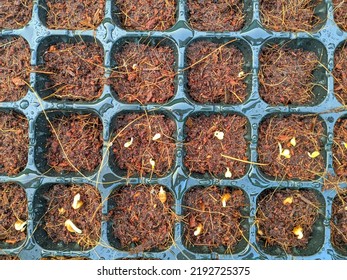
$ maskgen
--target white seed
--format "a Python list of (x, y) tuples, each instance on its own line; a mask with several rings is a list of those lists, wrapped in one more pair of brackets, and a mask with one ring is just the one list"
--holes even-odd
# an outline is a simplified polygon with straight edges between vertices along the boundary
[(291, 157), (289, 149), (284, 149), (283, 151), (282, 146), (279, 142), (278, 144), (279, 148), (279, 152), (280, 156), (283, 156), (288, 159)]
[(214, 135), (217, 139), (222, 140), (224, 139), (224, 133), (219, 131), (215, 131), (214, 134)]
[(67, 220), (66, 220), (64, 224), (68, 231), (73, 233), (82, 234), (82, 230), (81, 230), (69, 219)]
[(155, 161), (151, 158), (149, 161), (152, 168), (153, 170), (155, 166)]
[(76, 210), (76, 209), (80, 208), (83, 204), (83, 201), (82, 203), (80, 195), (78, 192), (74, 197), (72, 205), (72, 208)]
[(194, 232), (194, 236), (197, 236), (201, 234), (203, 229), (203, 225), (200, 223)]
[(14, 225), (16, 230), (19, 231), (23, 232), (24, 231), (27, 224), (27, 222), (26, 221), (18, 220), (14, 223), (16, 224)]
[(229, 168), (227, 166), (227, 171), (225, 173), (225, 178), (231, 178), (232, 176), (232, 174)]
[(132, 65), (132, 69), (135, 70), (139, 67), (138, 66), (136, 63)]
[(166, 192), (161, 185), (160, 190), (158, 196), (160, 201), (164, 204), (166, 202), (167, 198)]
[(296, 145), (296, 140), (294, 136), (290, 141), (290, 144), (295, 147)]
[(127, 148), (131, 146), (133, 142), (133, 137), (131, 137), (130, 141), (126, 142), (124, 145), (125, 148)]
[(320, 152), (318, 151), (314, 151), (312, 154), (308, 152), (309, 157), (311, 158), (315, 158), (319, 156), (320, 154)]
[(153, 137), (152, 140), (155, 141), (161, 138), (161, 134), (160, 133), (156, 133)]
[(303, 238), (303, 230), (301, 226), (297, 226), (293, 229), (293, 233), (297, 236), (297, 240), (298, 238), (299, 240)]
[(242, 71), (238, 73), (238, 78), (240, 78), (244, 76), (244, 71)]

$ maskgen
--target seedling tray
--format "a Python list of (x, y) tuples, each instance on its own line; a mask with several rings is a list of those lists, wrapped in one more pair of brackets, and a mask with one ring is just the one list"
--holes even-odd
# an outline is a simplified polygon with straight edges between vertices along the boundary
[[(121, 28), (115, 12), (116, 8), (112, 0), (106, 0), (104, 19), (95, 30), (78, 30), (48, 29), (46, 25), (46, 2), (33, 0), (32, 16), (30, 22), (21, 29), (1, 29), (0, 38), (21, 37), (27, 41), (31, 51), (31, 66), (43, 64), (43, 55), (50, 45), (60, 42), (94, 42), (102, 47), (104, 55), (105, 77), (109, 77), (115, 64), (113, 55), (124, 42), (143, 42), (154, 45), (160, 44), (172, 48), (175, 60), (174, 96), (163, 104), (152, 103), (145, 105), (121, 102), (110, 85), (105, 84), (100, 97), (92, 101), (61, 101), (57, 99), (45, 99), (41, 91), (46, 79), (41, 73), (32, 71), (30, 75), (30, 88), (25, 96), (18, 101), (0, 103), (1, 111), (5, 112), (14, 111), (25, 116), (29, 124), (29, 144), (27, 164), (21, 172), (14, 176), (0, 175), (0, 183), (15, 182), (25, 189), (28, 206), (28, 221), (25, 240), (14, 245), (0, 243), (0, 255), (17, 256), (21, 259), (39, 259), (49, 257), (79, 257), (98, 260), (132, 258), (171, 259), (346, 259), (347, 252), (333, 247), (331, 240), (331, 229), (332, 203), (337, 194), (336, 189), (323, 190), (324, 176), (309, 180), (277, 180), (265, 174), (258, 165), (248, 163), (246, 174), (236, 179), (218, 178), (210, 174), (190, 173), (184, 165), (186, 131), (185, 124), (188, 118), (194, 116), (221, 114), (222, 115), (235, 114), (247, 118), (247, 154), (249, 162), (258, 162), (259, 125), (266, 119), (273, 116), (306, 115), (318, 115), (324, 126), (324, 166), (326, 173), (334, 175), (333, 158), (334, 127), (338, 120), (346, 116), (345, 106), (334, 96), (334, 79), (332, 75), (335, 51), (347, 40), (347, 32), (339, 28), (335, 22), (332, 0), (324, 0), (315, 10), (322, 23), (310, 32), (276, 32), (264, 27), (261, 22), (259, 0), (244, 0), (245, 26), (239, 31), (225, 32), (199, 31), (189, 27), (187, 1), (178, 0), (176, 4), (176, 23), (170, 29), (163, 31), (131, 31)], [(114, 191), (127, 184), (135, 185), (140, 184), (165, 186), (175, 199), (173, 210), (178, 216), (185, 214), (182, 206), (184, 194), (194, 186), (207, 187), (214, 185), (242, 190), (246, 196), (245, 219), (242, 224), (244, 238), (231, 253), (203, 248), (186, 246), (183, 235), (184, 222), (176, 221), (173, 234), (175, 242), (166, 249), (132, 253), (120, 248), (119, 244), (112, 236), (112, 226), (110, 220), (102, 219), (100, 242), (87, 251), (76, 245), (53, 244), (40, 226), (44, 212), (43, 191), (54, 184), (90, 184), (100, 192), (102, 204), (101, 210), (103, 215), (107, 216), (112, 206), (108, 198)], [(144, 113), (163, 114), (175, 122), (176, 130), (174, 137), (176, 143), (174, 165), (165, 176), (130, 176), (115, 167), (109, 145), (113, 137), (116, 116), (126, 113)], [(187, 86), (187, 69), (186, 50), (191, 44), (202, 40), (222, 44), (235, 40), (234, 44), (242, 51), (245, 60), (244, 73), (250, 73), (245, 80), (247, 93), (246, 101), (236, 105), (228, 104), (199, 104), (189, 97)], [(255, 220), (258, 199), (263, 191), (281, 189), (309, 189), (316, 193), (321, 206), (321, 214), (314, 227), (308, 248), (287, 252), (277, 248), (268, 247), (257, 239), (257, 227)], [(258, 76), (260, 51), (269, 43), (290, 44), (290, 46), (314, 51), (323, 66), (315, 75), (315, 81), (318, 86), (313, 90), (315, 97), (314, 104), (305, 105), (271, 106), (260, 97)], [(67, 115), (72, 113), (89, 113), (101, 119), (103, 130), (102, 162), (97, 169), (82, 176), (77, 172), (60, 173), (49, 169), (43, 157), (47, 131), (47, 117)], [(346, 183), (338, 183), (342, 189)]]

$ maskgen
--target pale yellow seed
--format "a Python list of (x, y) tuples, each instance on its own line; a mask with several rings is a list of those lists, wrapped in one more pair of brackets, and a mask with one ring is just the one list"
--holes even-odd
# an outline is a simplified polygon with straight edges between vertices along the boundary
[(58, 211), (59, 214), (62, 215), (66, 212), (64, 208), (59, 208)]
[(319, 156), (320, 154), (320, 152), (318, 151), (314, 151), (312, 154), (308, 152), (309, 157), (311, 158), (315, 158)]
[(227, 200), (228, 202), (231, 198), (231, 197), (230, 193), (225, 193), (227, 194), (223, 194), (221, 198), (223, 208), (224, 207), (226, 207)]
[(257, 232), (258, 234), (262, 236), (263, 235), (264, 235), (263, 231), (259, 229)]
[(227, 171), (225, 173), (225, 178), (231, 178), (232, 176), (232, 174), (229, 168), (227, 166)]
[(155, 141), (161, 138), (161, 134), (160, 133), (156, 133), (153, 137), (152, 140)]
[(132, 67), (133, 70), (135, 70), (139, 67), (138, 66), (137, 64), (133, 64)]
[(291, 197), (287, 197), (287, 198), (283, 200), (283, 204), (286, 205), (292, 204), (293, 202), (293, 197), (289, 196)]
[(161, 185), (160, 189), (159, 194), (158, 196), (160, 201), (164, 204), (166, 202), (167, 198), (166, 192)]
[(69, 218), (68, 220), (66, 220), (64, 224), (68, 231), (73, 233), (82, 234), (82, 230), (77, 227)]
[(152, 168), (153, 170), (155, 167), (155, 161), (151, 158), (149, 161)]
[(303, 238), (303, 230), (301, 226), (297, 226), (293, 229), (293, 233), (297, 236), (297, 240), (298, 238), (299, 240)]
[(290, 144), (295, 147), (296, 145), (296, 140), (294, 136), (290, 141)]
[(203, 225), (200, 223), (197, 227), (195, 231), (194, 232), (194, 236), (197, 236), (201, 234), (203, 230)]
[(345, 205), (344, 210), (347, 211), (347, 206), (346, 207)]
[(123, 145), (125, 146), (123, 147), (127, 148), (131, 146), (133, 142), (133, 137), (131, 137), (131, 139)]
[(282, 146), (279, 142), (278, 144), (279, 148), (279, 152), (280, 156), (282, 156), (288, 159), (291, 157), (289, 149), (284, 149), (283, 151)]
[(347, 143), (346, 142), (342, 142), (342, 143), (347, 150)]
[(242, 71), (238, 73), (238, 78), (240, 78), (244, 76), (244, 72)]
[(83, 204), (83, 201), (82, 203), (80, 195), (78, 192), (74, 197), (72, 205), (72, 208), (76, 210), (80, 208)]
[(218, 140), (223, 140), (224, 138), (224, 132), (216, 131), (215, 130), (214, 135)]
[(14, 223), (16, 224), (14, 225), (16, 230), (19, 231), (23, 232), (25, 230), (27, 223), (26, 221), (18, 220)]

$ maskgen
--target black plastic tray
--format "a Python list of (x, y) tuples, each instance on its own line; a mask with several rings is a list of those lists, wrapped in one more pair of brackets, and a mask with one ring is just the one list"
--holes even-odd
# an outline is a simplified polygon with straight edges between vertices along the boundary
[[(178, 74), (176, 78), (176, 89), (174, 98), (164, 105), (156, 104), (145, 105), (127, 104), (118, 101), (109, 86), (105, 85), (102, 96), (94, 102), (64, 102), (56, 100), (44, 101), (31, 91), (22, 99), (16, 102), (5, 102), (0, 104), (0, 110), (14, 110), (26, 116), (29, 121), (29, 136), (30, 140), (27, 166), (19, 175), (11, 177), (0, 175), (0, 182), (15, 182), (24, 187), (27, 194), (29, 214), (26, 240), (18, 245), (5, 247), (0, 243), (0, 254), (18, 255), (22, 259), (37, 259), (50, 256), (78, 256), (94, 259), (146, 258), (165, 259), (346, 259), (347, 255), (335, 250), (330, 241), (330, 232), (331, 204), (337, 193), (333, 190), (321, 191), (322, 179), (314, 181), (275, 181), (262, 174), (257, 166), (251, 165), (245, 176), (236, 180), (219, 179), (195, 174), (189, 175), (183, 164), (184, 150), (182, 143), (185, 139), (184, 126), (187, 117), (195, 114), (234, 113), (247, 117), (249, 123), (250, 151), (249, 160), (257, 162), (258, 127), (264, 118), (278, 114), (319, 114), (326, 126), (326, 135), (325, 154), (327, 171), (334, 174), (332, 159), (333, 129), (337, 120), (346, 115), (346, 111), (333, 94), (334, 82), (331, 72), (334, 66), (334, 52), (347, 38), (347, 33), (338, 28), (334, 21), (332, 0), (325, 0), (317, 9), (317, 13), (323, 20), (323, 24), (311, 33), (303, 32), (273, 32), (264, 28), (261, 24), (258, 0), (245, 0), (246, 25), (240, 32), (203, 32), (194, 30), (188, 25), (186, 1), (177, 1), (177, 20), (175, 25), (167, 31), (127, 31), (119, 27), (114, 12), (115, 8), (112, 0), (106, 0), (105, 17), (101, 25), (95, 30), (72, 31), (64, 30), (50, 30), (45, 25), (44, 1), (35, 1), (31, 21), (24, 28), (15, 30), (0, 30), (0, 38), (8, 36), (22, 36), (29, 43), (31, 51), (31, 65), (39, 65), (42, 53), (48, 45), (59, 41), (84, 40), (97, 41), (104, 49), (104, 63), (106, 68), (113, 67), (112, 54), (123, 41), (151, 40), (157, 42), (162, 39), (174, 49)], [(234, 254), (225, 254), (192, 251), (185, 247), (181, 236), (183, 224), (178, 222), (175, 226), (175, 244), (163, 252), (146, 252), (135, 255), (116, 249), (110, 242), (108, 235), (108, 225), (106, 221), (102, 222), (101, 241), (99, 245), (87, 251), (81, 251), (75, 247), (50, 248), (44, 235), (35, 232), (38, 219), (41, 214), (38, 196), (43, 188), (56, 183), (88, 183), (95, 186), (100, 192), (103, 201), (102, 214), (107, 214), (109, 206), (106, 198), (117, 188), (127, 183), (161, 184), (169, 188), (176, 198), (175, 210), (178, 215), (182, 214), (181, 202), (184, 194), (190, 187), (215, 185), (241, 188), (246, 194), (249, 201), (248, 238), (249, 242)], [(108, 146), (113, 127), (112, 120), (119, 114), (125, 112), (142, 112), (146, 110), (164, 114), (175, 120), (177, 127), (176, 167), (164, 178), (125, 178), (111, 167), (109, 159)], [(245, 55), (246, 65), (252, 74), (248, 86), (249, 96), (242, 105), (203, 105), (195, 103), (189, 98), (186, 88), (186, 73), (180, 70), (185, 69), (185, 54), (187, 46), (193, 41), (202, 39), (217, 42), (225, 42), (235, 39)], [(314, 243), (305, 250), (289, 255), (277, 250), (266, 250), (256, 239), (255, 217), (257, 197), (264, 189), (281, 187), (297, 189), (306, 188), (315, 190), (322, 204), (324, 216), (320, 221), (314, 232)], [(42, 140), (45, 122), (43, 110), (50, 115), (68, 112), (92, 112), (102, 120), (104, 141), (103, 154), (105, 161), (101, 170), (84, 179), (78, 174), (66, 175), (46, 174), (42, 154), (38, 148)], [(314, 50), (328, 71), (324, 70), (317, 74), (318, 83), (328, 90), (317, 90), (317, 103), (311, 106), (269, 106), (259, 97), (258, 84), (259, 52), (264, 45), (270, 42), (286, 42), (290, 40), (292, 45)], [(31, 85), (36, 91), (43, 79), (39, 74), (31, 73), (30, 80)], [(104, 73), (107, 77), (110, 71)]]

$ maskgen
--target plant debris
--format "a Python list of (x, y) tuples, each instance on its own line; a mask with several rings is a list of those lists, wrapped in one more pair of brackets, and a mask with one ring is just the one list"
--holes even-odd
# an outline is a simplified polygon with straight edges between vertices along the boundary
[(347, 8), (347, 4), (346, 0), (332, 0), (334, 7), (334, 19), (338, 26), (345, 31), (347, 31), (347, 12), (346, 14)]
[[(90, 248), (96, 246), (99, 242), (101, 231), (101, 197), (96, 188), (90, 185), (85, 184), (80, 186), (75, 184), (67, 185), (58, 184), (51, 187), (44, 193), (44, 197), (47, 201), (47, 207), (43, 219), (43, 228), (47, 233), (50, 239), (54, 242), (62, 242), (66, 244), (73, 242), (75, 242), (83, 248)], [(71, 206), (74, 197), (78, 192), (84, 202), (83, 206), (76, 210)], [(73, 221), (73, 223), (81, 232), (70, 231), (66, 225), (65, 226), (67, 220)], [(66, 210), (63, 212), (58, 210), (62, 208)]]
[(194, 101), (201, 103), (215, 103), (238, 104), (244, 102), (247, 96), (246, 85), (244, 81), (244, 75), (238, 75), (243, 71), (244, 59), (242, 52), (237, 48), (233, 46), (226, 46), (206, 41), (199, 41), (189, 46), (187, 52), (187, 64), (188, 92)]
[[(310, 190), (294, 190), (284, 189), (282, 190), (267, 190), (262, 193), (258, 199), (256, 217), (256, 224), (258, 229), (257, 236), (258, 242), (263, 241), (265, 247), (270, 246), (280, 246), (286, 253), (290, 253), (293, 248), (303, 248), (307, 247), (313, 231), (314, 225), (318, 218), (320, 213), (320, 205), (314, 191)], [(292, 197), (292, 203), (283, 203), (288, 197)]]
[(17, 101), (24, 97), (28, 91), (28, 87), (26, 83), (30, 82), (29, 81), (29, 77), (31, 68), (30, 63), (30, 49), (28, 43), (21, 37), (7, 37), (0, 39), (0, 102), (4, 102)]
[(242, 191), (237, 189), (233, 190), (226, 188), (218, 188), (217, 186), (205, 187), (207, 188), (198, 187), (194, 187), (185, 194), (182, 207), (184, 208), (185, 225), (183, 235), (187, 246), (207, 246), (212, 250), (217, 247), (224, 246), (226, 251), (231, 252), (235, 246), (242, 238), (242, 229), (240, 224), (242, 219), (241, 211), (245, 204), (245, 197)]
[(341, 178), (347, 178), (347, 150), (344, 144), (347, 139), (347, 119), (340, 118), (337, 121), (334, 128), (334, 142), (332, 147), (333, 155), (333, 162), (334, 170), (337, 176), (342, 180), (344, 180)]
[(173, 232), (176, 216), (172, 209), (174, 202), (174, 198), (170, 192), (166, 190), (166, 202), (160, 201), (160, 190), (161, 186), (157, 185), (152, 186), (140, 185), (133, 186), (129, 185), (118, 189), (110, 196), (110, 203), (114, 205), (109, 214), (112, 224), (114, 238), (120, 242), (121, 249), (128, 250), (132, 253), (135, 253), (152, 250), (165, 250), (171, 245), (174, 239)]
[(72, 1), (52, 0), (46, 1), (47, 7), (47, 16), (46, 23), (49, 29), (66, 29), (75, 30), (96, 29), (98, 25), (100, 25), (104, 17), (105, 0), (76, 0)]
[(223, 1), (207, 0), (204, 1), (188, 0), (187, 3), (189, 17), (188, 18), (189, 23), (194, 29), (202, 31), (214, 31), (218, 32), (229, 31), (237, 31), (241, 30), (245, 23), (244, 6), (244, 0), (227, 0)]
[(25, 192), (23, 188), (18, 185), (14, 183), (2, 183), (0, 186), (0, 243), (6, 243), (12, 245), (16, 244), (26, 239), (26, 230), (18, 230), (15, 228), (18, 221), (19, 220), (26, 222), (28, 218), (27, 200)]
[[(173, 137), (176, 130), (175, 122), (163, 115), (127, 114), (116, 118), (115, 122), (116, 128), (114, 133), (115, 137), (112, 148), (114, 154), (116, 166), (127, 171), (127, 177), (137, 174), (141, 177), (147, 174), (155, 174), (158, 176), (164, 176), (173, 166), (175, 158), (175, 142)], [(161, 133), (161, 137), (158, 141), (152, 139), (156, 133)], [(124, 147), (124, 143), (128, 142), (133, 137), (132, 145), (128, 147)]]
[(109, 81), (116, 92), (118, 98), (123, 102), (148, 104), (149, 103), (164, 103), (174, 96), (174, 81), (175, 73), (174, 68), (175, 58), (172, 48), (165, 46), (150, 46), (145, 44), (127, 43), (119, 51), (115, 53), (114, 58), (117, 66), (111, 74)]
[[(273, 116), (267, 119), (261, 124), (259, 129), (258, 152), (258, 162), (265, 164), (259, 167), (264, 173), (278, 180), (286, 179), (312, 180), (321, 175), (325, 167), (325, 162), (323, 157), (324, 151), (324, 145), (323, 141), (325, 134), (325, 130), (322, 121), (316, 116), (297, 115), (293, 114), (288, 116)], [(279, 144), (288, 151), (287, 156), (282, 156), (279, 151)], [(294, 136), (296, 139), (296, 146), (292, 146), (290, 142)]]
[(263, 100), (271, 105), (308, 105), (315, 102), (315, 94), (313, 93), (314, 83), (313, 71), (319, 66), (319, 59), (313, 51), (305, 51), (301, 49), (293, 49), (276, 44), (271, 46), (267, 46), (260, 54), (260, 63), (259, 78), (260, 86), (259, 93)]
[[(24, 27), (30, 20), (32, 15), (33, 1), (31, 0), (17, 0), (13, 1), (1, 1), (0, 6), (0, 29), (16, 29)], [(0, 56), (1, 58), (1, 53)]]
[[(102, 130), (102, 124), (99, 118), (90, 114), (81, 115), (79, 114), (71, 114), (67, 116), (56, 117), (51, 121), (53, 128), (50, 125), (49, 128), (51, 135), (47, 140), (47, 152), (46, 156), (48, 165), (53, 168), (56, 172), (64, 172), (62, 171), (75, 172), (93, 171), (101, 164), (102, 154), (101, 150), (103, 145)], [(57, 134), (55, 136), (54, 130)]]
[(26, 118), (22, 115), (13, 111), (8, 112), (0, 112), (0, 155), (1, 153), (0, 162), (0, 173), (8, 175), (15, 175), (22, 171), (26, 166), (28, 158), (28, 149), (29, 141), (28, 126), (28, 122)]
[(333, 245), (337, 248), (341, 250), (346, 254), (347, 252), (347, 198), (347, 194), (344, 190), (343, 192), (339, 192), (333, 201), (332, 208), (332, 215), (330, 223), (331, 227), (331, 241)]
[[(247, 164), (240, 161), (247, 161), (247, 142), (245, 138), (247, 131), (247, 118), (236, 115), (229, 115), (225, 116), (217, 115), (206, 116), (202, 115), (188, 118), (186, 123), (185, 132), (187, 136), (185, 142), (186, 155), (184, 159), (184, 165), (188, 168), (189, 172), (208, 173), (214, 176), (223, 178), (224, 176), (229, 178), (229, 174), (226, 173), (228, 167), (231, 174), (230, 178), (234, 179), (239, 178), (245, 174), (247, 170)], [(213, 136), (215, 131), (224, 131), (224, 137), (222, 141)], [(233, 160), (223, 157), (222, 154), (234, 157), (240, 160)]]
[(315, 9), (323, 0), (260, 0), (260, 14), (263, 25), (267, 28), (276, 31), (290, 31), (294, 32), (307, 31), (311, 31), (318, 25), (323, 21), (315, 13)]
[(96, 100), (102, 94), (104, 82), (103, 49), (95, 43), (91, 43), (83, 42), (70, 44), (61, 42), (50, 46), (43, 56), (44, 64), (38, 66), (38, 70), (46, 79), (44, 86), (40, 91), (44, 99), (48, 99), (55, 98), (64, 100), (87, 101)]
[(335, 65), (333, 70), (334, 84), (334, 93), (336, 97), (343, 105), (347, 105), (347, 74), (345, 70), (346, 68), (347, 70), (347, 46), (345, 43), (344, 45), (336, 50), (334, 60), (334, 65)]
[(119, 18), (122, 28), (130, 30), (146, 31), (147, 30), (158, 30), (162, 31), (168, 29), (174, 25), (176, 21), (176, 0), (139, 0), (135, 1), (129, 0), (114, 0), (115, 4), (119, 11), (117, 14)]

